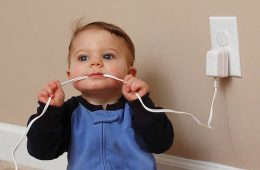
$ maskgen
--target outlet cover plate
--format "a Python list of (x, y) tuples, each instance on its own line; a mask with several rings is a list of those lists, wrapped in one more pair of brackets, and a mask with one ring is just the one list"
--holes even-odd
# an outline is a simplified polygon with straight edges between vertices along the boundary
[(235, 17), (209, 17), (210, 21), (211, 41), (212, 49), (224, 46), (228, 48), (229, 50), (229, 76), (239, 77), (243, 77), (241, 75), (241, 67), (240, 63), (239, 46), (238, 40), (237, 23), (237, 18)]

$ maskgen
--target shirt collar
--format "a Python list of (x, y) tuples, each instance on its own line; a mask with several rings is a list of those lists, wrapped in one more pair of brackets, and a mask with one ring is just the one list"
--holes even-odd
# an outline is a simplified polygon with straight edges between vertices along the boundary
[[(79, 102), (84, 106), (90, 110), (92, 111), (103, 110), (104, 110), (102, 105), (95, 105), (90, 103), (81, 96), (79, 98)], [(112, 104), (108, 104), (105, 110), (117, 110), (124, 107), (124, 106), (126, 102), (125, 98), (122, 95), (119, 100), (116, 103)]]

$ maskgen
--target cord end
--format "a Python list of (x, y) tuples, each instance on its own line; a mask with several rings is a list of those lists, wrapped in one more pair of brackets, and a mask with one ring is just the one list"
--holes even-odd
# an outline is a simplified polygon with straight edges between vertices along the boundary
[(218, 77), (214, 77), (214, 88), (218, 88), (219, 86), (219, 78)]

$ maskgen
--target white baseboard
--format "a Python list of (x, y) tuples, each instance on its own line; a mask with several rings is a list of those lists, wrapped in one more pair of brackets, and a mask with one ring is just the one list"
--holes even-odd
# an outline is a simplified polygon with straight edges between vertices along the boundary
[[(21, 137), (25, 132), (26, 128), (22, 126), (19, 126), (0, 122), (0, 160), (9, 161), (13, 162), (12, 157), (12, 152), (14, 148), (17, 144)], [(49, 161), (41, 161), (34, 158), (29, 155), (26, 148), (26, 139), (27, 141), (26, 137), (18, 148), (15, 154), (16, 160), (18, 164), (19, 165), (24, 165), (32, 167), (41, 169), (56, 170), (66, 170), (67, 160), (66, 154), (64, 154), (57, 159)]]
[(160, 155), (155, 155), (155, 156), (157, 163), (169, 166), (170, 167), (176, 167), (189, 170), (243, 170), (241, 169), (224, 165), (210, 162), (194, 160), (188, 159), (170, 155), (164, 154), (158, 154)]
[[(162, 165), (168, 169), (182, 169), (189, 170), (243, 170), (237, 168), (210, 162), (193, 160), (188, 159), (164, 154), (158, 154), (160, 155), (155, 155), (156, 161), (158, 164)], [(26, 129), (25, 127), (4, 123), (0, 123), (0, 160), (12, 161), (11, 154), (14, 147), (17, 143), (20, 138), (24, 133)], [(27, 152), (26, 147), (26, 138), (20, 146), (17, 151), (16, 156), (18, 164), (29, 165), (38, 168), (52, 170), (62, 170), (66, 169), (67, 161), (66, 154), (62, 155), (59, 159), (57, 159), (50, 161), (40, 161), (31, 157)]]

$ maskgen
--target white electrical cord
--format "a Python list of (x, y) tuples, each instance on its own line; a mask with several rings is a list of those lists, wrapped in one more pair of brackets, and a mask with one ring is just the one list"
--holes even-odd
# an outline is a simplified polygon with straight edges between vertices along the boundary
[[(212, 128), (211, 125), (213, 114), (213, 108), (215, 99), (217, 92), (218, 84), (218, 80), (216, 77), (214, 80), (214, 87), (215, 89), (211, 105), (209, 117), (208, 122), (208, 124), (206, 125), (202, 123), (193, 115), (189, 113), (185, 112), (178, 111), (167, 109), (152, 109), (147, 107), (143, 102), (140, 95), (137, 93), (135, 93), (135, 94), (139, 100), (142, 105), (147, 111), (152, 112), (158, 113), (159, 112), (175, 113), (178, 114), (185, 114), (191, 117), (200, 125), (207, 128)], [(120, 81), (124, 82), (124, 80), (118, 78), (108, 74), (105, 74), (102, 76), (107, 77)]]
[(216, 98), (217, 90), (219, 86), (219, 82), (218, 78), (214, 77), (214, 93), (211, 105), (210, 112), (208, 120), (208, 127), (211, 128), (212, 128), (211, 125), (213, 114), (213, 109), (215, 98)]
[[(140, 95), (137, 93), (135, 93), (135, 94), (142, 105), (147, 111), (152, 112), (158, 113), (159, 112), (166, 112), (180, 114), (185, 114), (191, 117), (200, 125), (207, 128), (212, 128), (210, 124), (211, 124), (213, 113), (213, 107), (215, 99), (217, 92), (218, 85), (218, 81), (215, 77), (214, 84), (214, 86), (215, 90), (212, 102), (209, 116), (208, 125), (206, 125), (200, 122), (195, 116), (191, 114), (186, 112), (182, 112), (168, 109), (152, 109), (147, 107), (143, 102)], [(42, 116), (46, 111), (50, 104), (52, 98), (50, 97), (49, 97), (42, 112), (39, 116), (34, 118), (28, 125), (25, 132), (17, 144), (14, 148), (12, 152), (12, 158), (15, 165), (15, 170), (19, 170), (18, 169), (17, 163), (15, 157), (15, 153), (18, 148), (34, 122)], [(79, 77), (72, 79), (71, 79), (60, 84), (62, 86), (68, 83), (81, 80), (88, 78), (88, 76), (81, 76), (83, 77)], [(124, 83), (124, 80), (121, 79), (116, 77), (109, 74), (103, 74), (103, 76), (109, 78), (114, 79), (120, 81)]]

